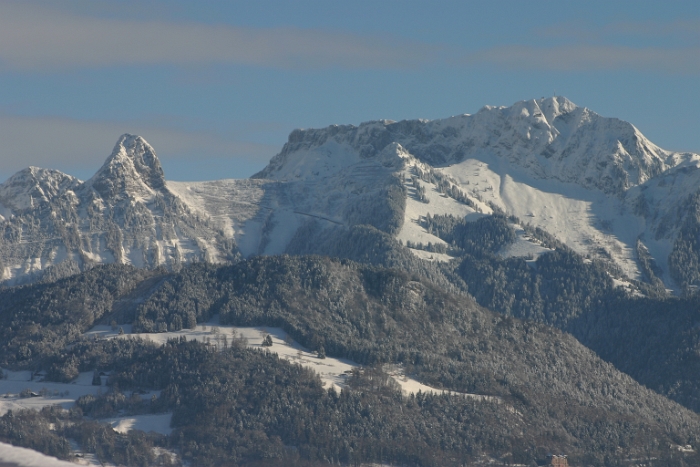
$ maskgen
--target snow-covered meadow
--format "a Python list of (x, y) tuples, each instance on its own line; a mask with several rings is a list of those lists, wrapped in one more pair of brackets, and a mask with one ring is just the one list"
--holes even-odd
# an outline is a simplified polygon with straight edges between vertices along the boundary
[[(347, 387), (346, 380), (354, 370), (363, 368), (359, 364), (350, 360), (332, 357), (320, 358), (317, 354), (302, 346), (280, 328), (272, 327), (243, 327), (220, 324), (217, 316), (208, 322), (198, 325), (193, 329), (184, 329), (179, 331), (159, 333), (131, 333), (131, 327), (127, 325), (121, 326), (125, 334), (105, 325), (96, 326), (85, 334), (91, 338), (140, 338), (164, 345), (169, 339), (178, 339), (184, 336), (188, 340), (195, 340), (222, 348), (234, 339), (246, 338), (249, 348), (265, 350), (275, 353), (281, 358), (314, 370), (319, 376), (325, 387), (333, 387), (339, 391)], [(387, 372), (395, 379), (405, 393), (414, 393), (420, 392), (439, 393), (446, 392), (451, 394), (483, 400), (497, 400), (489, 396), (459, 393), (440, 390), (421, 383), (404, 374), (400, 366), (386, 367)], [(272, 346), (263, 346), (263, 339), (269, 335), (272, 341)]]
[(62, 461), (53, 457), (47, 456), (31, 449), (23, 448), (0, 442), (0, 465), (8, 467), (74, 467), (77, 463)]

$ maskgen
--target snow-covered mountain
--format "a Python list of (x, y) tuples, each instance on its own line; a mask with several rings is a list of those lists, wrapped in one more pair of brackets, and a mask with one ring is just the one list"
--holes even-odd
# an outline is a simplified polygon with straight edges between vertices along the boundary
[(558, 180), (600, 190), (608, 194), (619, 194), (678, 164), (689, 156), (665, 151), (650, 142), (631, 124), (617, 119), (601, 117), (588, 109), (576, 106), (564, 97), (517, 102), (513, 107), (485, 107), (474, 115), (462, 115), (441, 120), (383, 121), (366, 123), (359, 126), (334, 126), (320, 130), (294, 131), (286, 146), (258, 176), (262, 178), (289, 179), (312, 176), (337, 168), (351, 160), (335, 161), (331, 166), (318, 157), (309, 157), (309, 153), (318, 153), (318, 147), (332, 152), (334, 144), (348, 149), (361, 158), (371, 157), (392, 142), (399, 143), (418, 159), (435, 167), (441, 167), (488, 155), (495, 156), (524, 169), (533, 177)]
[(3, 235), (0, 244), (0, 278), (10, 285), (46, 276), (60, 276), (83, 269), (93, 264), (117, 262), (147, 267), (174, 267), (183, 262), (198, 260), (220, 261), (231, 259), (238, 254), (233, 240), (213, 226), (210, 218), (198, 214), (167, 189), (161, 166), (152, 147), (140, 136), (122, 135), (102, 168), (89, 180), (84, 182), (59, 172), (30, 167), (16, 174), (0, 186), (0, 227)]
[[(225, 261), (238, 255), (326, 252), (335, 235), (366, 224), (408, 245), (445, 243), (425, 228), (424, 217), (444, 213), (475, 220), (498, 208), (526, 223), (544, 229), (577, 252), (612, 263), (628, 280), (661, 280), (667, 287), (678, 288), (678, 258), (692, 254), (693, 216), (700, 218), (698, 154), (668, 152), (651, 143), (631, 123), (601, 116), (562, 97), (517, 102), (511, 107), (485, 107), (473, 115), (462, 115), (440, 120), (379, 121), (291, 132), (288, 141), (264, 170), (250, 179), (201, 182), (167, 182), (153, 149), (140, 137), (122, 135), (109, 159), (94, 177), (84, 183), (59, 172), (30, 168), (17, 174), (0, 186), (0, 226), (4, 231), (0, 252), (4, 281), (20, 281), (50, 267), (74, 270), (93, 263), (118, 261), (143, 266), (176, 266), (179, 262), (196, 260)], [(537, 255), (548, 251), (522, 232), (517, 243), (506, 250), (502, 255)], [(415, 256), (430, 260), (450, 260), (449, 255), (410, 248)], [(693, 274), (682, 279), (683, 287), (693, 286)]]
[[(632, 124), (613, 118), (605, 118), (562, 97), (517, 102), (511, 107), (485, 107), (473, 115), (463, 115), (440, 120), (382, 121), (293, 132), (284, 148), (257, 177), (295, 183), (348, 173), (353, 166), (373, 160), (393, 146), (404, 163), (393, 172), (400, 176), (409, 193), (402, 229), (395, 235), (403, 241), (445, 243), (422, 228), (421, 219), (428, 214), (451, 214), (476, 218), (496, 207), (550, 233), (579, 253), (613, 263), (630, 279), (649, 280), (650, 269), (640, 264), (640, 255), (649, 254), (654, 261), (654, 270), (667, 287), (676, 288), (668, 261), (688, 211), (688, 203), (698, 192), (700, 155), (665, 151), (649, 141)], [(520, 244), (503, 254), (529, 254), (543, 250), (535, 245)], [(417, 199), (410, 177), (422, 177), (423, 202)], [(454, 189), (461, 192), (471, 203), (458, 202), (449, 192)]]

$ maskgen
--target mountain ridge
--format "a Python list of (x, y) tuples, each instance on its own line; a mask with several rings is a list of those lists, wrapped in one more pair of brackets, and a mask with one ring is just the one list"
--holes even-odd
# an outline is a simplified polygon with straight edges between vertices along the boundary
[[(373, 121), (355, 125), (334, 125), (321, 129), (294, 130), (280, 152), (252, 179), (203, 182), (168, 182), (153, 148), (140, 136), (122, 134), (110, 156), (94, 176), (85, 183), (56, 171), (44, 171), (45, 182), (33, 181), (31, 174), (45, 169), (25, 169), (0, 186), (0, 210), (7, 233), (0, 247), (2, 279), (8, 283), (30, 280), (67, 257), (80, 269), (96, 263), (117, 261), (152, 267), (160, 265), (176, 269), (183, 260), (227, 261), (237, 255), (280, 254), (300, 243), (294, 237), (304, 230), (309, 238), (366, 223), (404, 243), (448, 245), (422, 227), (427, 214), (449, 214), (474, 220), (499, 209), (551, 234), (578, 253), (614, 265), (622, 281), (652, 280), (638, 252), (645, 249), (656, 264), (657, 278), (668, 288), (684, 294), (700, 279), (700, 266), (688, 276), (679, 273), (677, 258), (695, 251), (677, 242), (700, 178), (700, 155), (663, 150), (646, 139), (632, 124), (613, 118), (603, 117), (562, 97), (520, 101), (509, 107), (484, 107), (476, 113), (435, 120)], [(22, 255), (1, 251), (18, 249), (20, 235), (56, 238), (56, 233), (43, 234), (40, 210), (31, 207), (35, 203), (57, 200), (48, 210), (78, 228), (73, 240), (56, 247), (47, 244)], [(416, 258), (449, 261), (450, 255), (426, 255), (421, 249), (409, 248)], [(104, 218), (120, 219), (106, 227)], [(136, 241), (128, 231), (137, 228)], [(680, 248), (682, 255), (670, 255)]]
[[(372, 121), (358, 125), (333, 125), (322, 129), (294, 130), (280, 153), (266, 167), (251, 178), (290, 178), (292, 174), (281, 171), (283, 166), (290, 163), (288, 154), (320, 146), (333, 139), (350, 144), (362, 158), (378, 153), (389, 143), (396, 141), (420, 160), (435, 166), (458, 163), (485, 148), (492, 148), (495, 154), (530, 171), (532, 175), (542, 178), (554, 178), (564, 182), (573, 182), (588, 188), (596, 188), (606, 193), (619, 195), (630, 187), (638, 185), (691, 157), (691, 153), (675, 153), (663, 150), (649, 141), (631, 124), (615, 118), (605, 118), (562, 97), (517, 102), (511, 107), (485, 107), (473, 115), (466, 114), (437, 120)], [(583, 158), (581, 147), (589, 154), (592, 149), (594, 157), (590, 163)], [(586, 133), (594, 133), (596, 138), (586, 137)]]

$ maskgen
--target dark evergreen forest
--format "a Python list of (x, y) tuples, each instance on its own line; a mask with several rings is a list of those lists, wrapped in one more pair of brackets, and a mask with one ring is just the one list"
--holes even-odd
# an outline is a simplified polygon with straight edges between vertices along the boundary
[[(504, 463), (527, 464), (542, 458), (544, 451), (568, 452), (572, 464), (611, 465), (628, 458), (656, 457), (660, 466), (695, 462), (668, 449), (668, 445), (696, 445), (700, 418), (617, 371), (618, 367), (649, 387), (696, 409), (696, 371), (686, 371), (694, 356), (691, 300), (628, 299), (602, 282), (598, 301), (580, 299), (594, 292), (599, 272), (565, 251), (542, 256), (537, 268), (503, 265), (504, 274), (519, 271), (528, 280), (553, 285), (539, 289), (561, 299), (565, 313), (547, 312), (528, 320), (518, 319), (518, 296), (500, 314), (488, 310), (464, 293), (449, 293), (417, 274), (323, 257), (258, 257), (229, 266), (191, 265), (176, 273), (140, 270), (125, 266), (103, 266), (59, 281), (0, 290), (0, 363), (7, 368), (45, 370), (47, 380), (69, 381), (82, 371), (109, 372), (108, 390), (101, 397), (83, 397), (72, 411), (15, 412), (2, 417), (1, 439), (65, 457), (68, 439), (75, 439), (106, 461), (146, 466), (167, 460), (153, 456), (154, 445), (174, 449), (194, 465), (289, 465), (387, 463), (398, 465), (475, 465), (492, 458)], [(305, 347), (363, 363), (365, 370), (352, 376), (341, 394), (324, 388), (312, 372), (235, 341), (224, 349), (178, 340), (161, 347), (135, 339), (85, 340), (81, 334), (97, 323), (132, 323), (134, 331), (155, 332), (191, 327), (216, 315), (223, 324), (279, 326)], [(96, 419), (122, 413), (156, 413), (173, 412), (174, 434), (168, 437), (140, 434), (94, 436)], [(411, 376), (436, 388), (493, 397), (492, 402), (447, 395), (404, 395), (383, 375), (382, 364), (402, 364)], [(612, 366), (568, 334), (536, 321), (549, 321), (570, 330)], [(478, 265), (489, 253), (481, 252), (481, 259), (466, 255), (456, 271), (465, 276), (469, 260)], [(141, 401), (137, 395), (142, 390), (160, 390), (160, 397)], [(37, 436), (51, 424), (60, 427), (47, 436)], [(648, 348), (649, 336), (656, 336), (654, 351)]]

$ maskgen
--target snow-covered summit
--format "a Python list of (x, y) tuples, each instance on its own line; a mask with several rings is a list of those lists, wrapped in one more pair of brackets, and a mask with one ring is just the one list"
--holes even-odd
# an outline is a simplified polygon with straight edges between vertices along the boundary
[(163, 170), (153, 148), (140, 136), (125, 134), (120, 137), (111, 154), (94, 176), (85, 182), (56, 171), (31, 167), (20, 171), (0, 186), (0, 228), (5, 234), (0, 240), (0, 281), (12, 284), (46, 276), (57, 277), (76, 272), (95, 264), (117, 262), (143, 267), (176, 267), (183, 262), (198, 261), (220, 262), (234, 258), (238, 253), (234, 240), (227, 237), (208, 216), (199, 214), (166, 186)]
[(68, 190), (73, 189), (81, 183), (78, 179), (56, 170), (33, 167), (29, 167), (18, 172), (0, 185), (0, 203), (10, 210), (19, 212), (28, 209), (36, 208)]
[[(365, 179), (363, 190), (379, 180), (365, 177), (382, 169), (404, 181), (407, 203), (403, 224), (395, 236), (407, 244), (440, 244), (440, 240), (423, 229), (421, 220), (428, 214), (444, 213), (473, 218), (477, 216), (454, 199), (467, 197), (483, 214), (495, 206), (549, 232), (581, 254), (613, 263), (629, 278), (638, 279), (644, 276), (638, 258), (640, 248), (646, 248), (657, 263), (660, 278), (670, 288), (674, 287), (667, 262), (686, 211), (684, 207), (700, 185), (700, 155), (666, 151), (653, 144), (632, 124), (616, 118), (604, 117), (561, 96), (516, 102), (509, 107), (486, 106), (473, 115), (465, 114), (437, 120), (372, 121), (358, 125), (334, 125), (321, 129), (294, 130), (282, 149), (256, 177), (291, 184), (303, 185), (304, 203), (309, 204), (317, 187), (324, 186), (333, 200), (351, 200), (361, 175)], [(343, 209), (350, 201), (316, 204), (312, 211), (315, 216), (343, 221)]]
[(120, 193), (127, 192), (134, 194), (146, 195), (155, 191), (162, 190), (165, 186), (165, 177), (160, 163), (153, 148), (142, 137), (128, 134), (124, 134), (118, 140), (111, 154), (104, 164), (92, 178), (86, 184), (92, 187), (103, 197), (110, 198)]
[(279, 179), (303, 178), (319, 171), (332, 171), (377, 155), (390, 143), (399, 143), (419, 160), (437, 167), (451, 165), (473, 157), (492, 155), (522, 169), (534, 177), (560, 180), (618, 195), (681, 162), (686, 157), (663, 150), (649, 141), (631, 124), (615, 118), (603, 117), (583, 107), (578, 107), (563, 96), (520, 101), (509, 107), (485, 107), (472, 116), (467, 114), (439, 120), (372, 121), (358, 125), (335, 125), (322, 129), (294, 130), (283, 149), (257, 177)]

